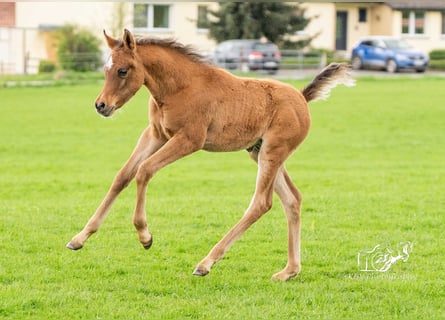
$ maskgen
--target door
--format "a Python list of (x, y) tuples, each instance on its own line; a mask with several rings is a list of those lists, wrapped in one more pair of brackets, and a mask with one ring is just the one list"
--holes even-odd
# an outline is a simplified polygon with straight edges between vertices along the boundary
[(347, 48), (347, 19), (348, 15), (347, 11), (337, 11), (336, 16), (336, 50), (346, 50)]

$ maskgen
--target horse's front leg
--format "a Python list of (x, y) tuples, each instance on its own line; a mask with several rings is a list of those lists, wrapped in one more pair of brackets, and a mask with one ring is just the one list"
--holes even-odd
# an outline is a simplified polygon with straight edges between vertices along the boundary
[(182, 133), (178, 133), (171, 138), (165, 145), (143, 162), (141, 164), (138, 169), (135, 177), (137, 185), (137, 200), (133, 218), (133, 222), (138, 234), (140, 241), (145, 248), (148, 243), (151, 245), (152, 237), (147, 228), (145, 209), (146, 203), (146, 193), (149, 180), (155, 175), (155, 173), (167, 165), (202, 148), (203, 142), (195, 135), (193, 140), (192, 140)]
[(94, 214), (89, 220), (81, 232), (74, 236), (71, 241), (67, 244), (67, 248), (74, 250), (81, 249), (88, 238), (97, 231), (110, 209), (113, 203), (122, 190), (131, 182), (135, 175), (140, 164), (163, 145), (166, 141), (157, 137), (153, 128), (149, 126), (142, 134), (132, 154), (126, 163), (118, 172), (108, 192), (100, 205)]

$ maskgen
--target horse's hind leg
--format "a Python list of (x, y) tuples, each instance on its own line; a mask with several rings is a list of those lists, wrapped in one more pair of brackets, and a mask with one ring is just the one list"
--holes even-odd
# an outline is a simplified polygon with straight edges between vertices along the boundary
[[(114, 201), (120, 193), (131, 181), (134, 177), (141, 162), (161, 147), (164, 143), (164, 141), (158, 140), (152, 132), (152, 128), (148, 127), (142, 134), (135, 149), (129, 159), (117, 174), (108, 192), (93, 216), (89, 220), (81, 232), (74, 236), (71, 241), (67, 244), (67, 248), (74, 250), (81, 249), (88, 238), (97, 231), (110, 209)], [(145, 242), (144, 247), (149, 248), (151, 244), (151, 237), (146, 230)]]
[(273, 279), (283, 280), (287, 280), (297, 275), (301, 271), (300, 250), (300, 240), (301, 218), (301, 201), (302, 199), (301, 194), (292, 182), (283, 166), (277, 175), (274, 188), (280, 199), (286, 215), (288, 224), (288, 262), (286, 266), (282, 271), (277, 273), (272, 276)]
[[(300, 250), (300, 217), (302, 196), (291, 180), (283, 165), (280, 169), (275, 180), (274, 190), (279, 197), (287, 218), (288, 224), (288, 262), (285, 268), (280, 272), (273, 275), (271, 278), (281, 280), (287, 280), (297, 275), (301, 269)], [(256, 150), (249, 152), (250, 157), (256, 162), (258, 162), (258, 154)]]
[(243, 233), (255, 222), (271, 208), (272, 204), (273, 189), (275, 178), (279, 169), (283, 162), (287, 157), (289, 151), (278, 143), (273, 146), (264, 143), (261, 149), (258, 163), (258, 172), (255, 193), (249, 206), (243, 216), (235, 226), (216, 244), (205, 258), (199, 263), (194, 272), (193, 275), (203, 276), (209, 273), (212, 266), (223, 257), (224, 254)]

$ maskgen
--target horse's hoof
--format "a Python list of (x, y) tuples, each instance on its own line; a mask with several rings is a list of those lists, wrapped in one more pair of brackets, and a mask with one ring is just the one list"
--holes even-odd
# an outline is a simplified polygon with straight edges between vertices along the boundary
[(272, 276), (272, 280), (285, 281), (287, 281), (294, 277), (298, 275), (298, 272), (290, 272), (282, 271), (277, 273)]
[(209, 272), (210, 271), (205, 269), (198, 267), (194, 270), (193, 275), (198, 276), (206, 276)]
[(149, 249), (150, 249), (153, 243), (152, 237), (147, 243), (143, 244), (144, 249), (148, 250)]
[(82, 248), (84, 246), (80, 244), (76, 244), (71, 241), (65, 246), (69, 249), (74, 250), (78, 250)]

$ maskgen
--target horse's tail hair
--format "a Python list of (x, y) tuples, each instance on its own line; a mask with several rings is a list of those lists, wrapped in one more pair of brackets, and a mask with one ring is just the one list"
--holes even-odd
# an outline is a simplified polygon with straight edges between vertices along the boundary
[(347, 64), (343, 63), (331, 63), (325, 68), (316, 76), (312, 82), (303, 89), (302, 93), (305, 98), (307, 102), (314, 101), (322, 99), (324, 100), (328, 98), (331, 90), (335, 87), (340, 84), (347, 86), (355, 86), (355, 81), (351, 75), (351, 66)]

